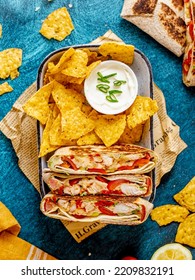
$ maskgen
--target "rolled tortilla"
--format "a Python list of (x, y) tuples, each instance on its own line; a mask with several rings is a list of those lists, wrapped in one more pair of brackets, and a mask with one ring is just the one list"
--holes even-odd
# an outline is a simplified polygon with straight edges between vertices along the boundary
[(144, 222), (147, 218), (153, 208), (153, 204), (144, 199), (140, 198), (134, 198), (106, 196), (60, 196), (55, 194), (49, 193), (42, 199), (41, 203), (40, 208), (44, 215), (52, 218), (69, 221), (84, 222), (94, 222), (96, 221), (108, 224), (131, 225), (137, 225)]
[(152, 180), (149, 176), (143, 175), (135, 175), (131, 174), (103, 176), (104, 175), (70, 175), (68, 176), (64, 174), (49, 172), (43, 172), (43, 179), (53, 193), (60, 195), (81, 195), (79, 196), (88, 195), (107, 195), (130, 196), (141, 196), (143, 197), (151, 195), (152, 191)]
[(142, 174), (150, 172), (155, 166), (158, 159), (157, 155), (154, 151), (140, 146), (129, 144), (122, 145), (117, 145), (109, 147), (106, 147), (102, 145), (98, 146), (91, 145), (89, 146), (76, 146), (64, 147), (57, 150), (54, 154), (48, 161), (48, 167), (51, 171), (59, 173), (72, 174), (98, 174), (107, 175), (130, 174)]

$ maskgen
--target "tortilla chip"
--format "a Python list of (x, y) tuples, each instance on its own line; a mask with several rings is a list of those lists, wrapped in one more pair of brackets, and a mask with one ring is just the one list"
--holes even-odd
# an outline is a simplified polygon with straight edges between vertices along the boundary
[(74, 54), (75, 50), (72, 48), (70, 48), (64, 52), (60, 58), (60, 59), (56, 65), (52, 64), (48, 64), (48, 70), (49, 74), (53, 74), (51, 75), (58, 73), (64, 69), (65, 68), (65, 64), (68, 59)]
[(49, 114), (50, 109), (49, 108), (49, 99), (53, 89), (54, 83), (54, 81), (52, 81), (41, 88), (35, 93), (32, 96), (23, 106), (23, 110), (24, 110), (26, 114), (38, 120), (43, 124), (46, 124)]
[(76, 140), (69, 140), (65, 137), (64, 139), (61, 128), (61, 114), (58, 114), (58, 115), (55, 119), (51, 127), (49, 134), (49, 140), (51, 145), (58, 146), (56, 145), (63, 146), (76, 145)]
[(152, 220), (157, 222), (160, 226), (166, 225), (172, 222), (183, 222), (186, 217), (188, 216), (189, 212), (186, 208), (182, 207), (183, 206), (176, 205), (166, 204), (168, 205), (163, 205), (155, 208), (151, 211), (150, 215)]
[(85, 98), (83, 94), (79, 93), (72, 89), (65, 88), (64, 86), (59, 83), (55, 82), (52, 94), (53, 98), (61, 113), (62, 115), (63, 111), (65, 111), (70, 110), (76, 107), (82, 108), (81, 107), (84, 102), (85, 102)]
[(102, 140), (100, 139), (94, 131), (92, 131), (90, 132), (85, 135), (84, 135), (77, 140), (77, 145), (81, 146), (86, 145), (102, 144), (103, 144)]
[(177, 230), (177, 233), (175, 238), (175, 242), (182, 243), (180, 244), (185, 244), (194, 248), (195, 248), (195, 213), (190, 215), (181, 223), (180, 224)]
[(80, 78), (85, 78), (87, 73), (87, 69), (88, 57), (86, 53), (87, 52), (81, 51), (83, 50), (76, 49), (74, 53), (71, 57), (66, 63), (64, 71), (63, 69), (61, 73), (71, 77)]
[(54, 151), (55, 150), (61, 146), (53, 145), (50, 142), (50, 131), (54, 121), (57, 116), (56, 117), (57, 110), (58, 110), (56, 105), (54, 104), (53, 103), (50, 107), (49, 115), (47, 120), (46, 125), (43, 131), (41, 143), (39, 154), (39, 157), (43, 157), (44, 156), (50, 152)]
[(103, 43), (98, 49), (99, 53), (103, 55), (104, 56), (108, 56), (108, 55), (113, 59), (129, 64), (131, 64), (133, 63), (134, 55), (134, 46), (132, 45), (127, 45), (121, 44), (114, 42), (105, 42), (107, 43)]
[(178, 193), (174, 195), (174, 199), (178, 202), (177, 203), (184, 207), (186, 207), (189, 211), (194, 212), (195, 212), (195, 175), (186, 186)]
[[(0, 77), (1, 79), (5, 79), (9, 77), (10, 76), (12, 80), (13, 79), (19, 75), (19, 72), (16, 70), (21, 66), (22, 60), (22, 49), (14, 48), (9, 48), (11, 49), (7, 49), (0, 52)], [(17, 72), (17, 76), (16, 74)]]
[(4, 95), (2, 94), (13, 91), (13, 88), (7, 83), (9, 82), (5, 82), (1, 84), (0, 85), (0, 95)]
[(134, 102), (130, 107), (130, 108), (126, 110), (127, 118), (127, 123), (129, 128), (132, 129), (136, 127), (137, 125), (144, 124), (149, 118), (155, 114), (158, 110), (157, 102), (148, 97), (138, 96), (137, 96)]
[(74, 25), (73, 24), (70, 16), (68, 10), (64, 7), (63, 7), (54, 11), (50, 14), (48, 16), (44, 21), (41, 28), (39, 32), (45, 37), (48, 39), (54, 38), (55, 39), (59, 41), (61, 41), (65, 39), (74, 29)]
[(77, 139), (93, 130), (95, 127), (95, 122), (84, 114), (79, 107), (75, 107), (75, 108), (61, 112), (62, 114), (61, 122), (62, 134), (64, 138), (68, 140), (72, 140)]
[(120, 115), (100, 115), (96, 117), (92, 117), (95, 121), (96, 125), (95, 130), (96, 133), (103, 142), (107, 148), (108, 147), (109, 147), (118, 141), (120, 137), (124, 131), (126, 124), (126, 115), (124, 114)]
[(139, 142), (141, 139), (143, 130), (143, 126), (144, 125), (140, 124), (138, 125), (132, 129), (128, 129), (130, 128), (126, 125), (125, 129), (119, 140), (119, 144), (125, 143), (127, 144), (131, 144)]

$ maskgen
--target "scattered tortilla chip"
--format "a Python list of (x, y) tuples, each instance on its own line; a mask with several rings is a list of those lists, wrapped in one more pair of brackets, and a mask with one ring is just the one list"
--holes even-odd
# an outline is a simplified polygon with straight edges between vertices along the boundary
[(130, 128), (126, 125), (125, 129), (119, 140), (119, 144), (125, 143), (127, 144), (131, 144), (129, 143), (133, 144), (140, 141), (142, 136), (143, 129), (143, 125), (141, 124), (138, 125), (132, 129), (128, 129)]
[(7, 83), (9, 82), (5, 82), (1, 84), (0, 85), (0, 95), (3, 95), (5, 93), (10, 92), (14, 89)]
[(68, 110), (62, 112), (61, 125), (63, 137), (67, 139), (68, 140), (72, 140), (77, 139), (93, 130), (95, 127), (95, 122), (84, 114), (79, 107), (75, 107), (74, 109)]
[(53, 89), (54, 83), (54, 81), (50, 82), (52, 83), (47, 84), (41, 88), (35, 93), (32, 96), (23, 106), (23, 110), (24, 110), (26, 114), (38, 120), (43, 124), (46, 124), (49, 114), (49, 99)]
[(126, 124), (126, 115), (124, 114), (120, 115), (100, 115), (96, 117), (91, 117), (94, 118), (96, 124), (95, 131), (96, 133), (103, 142), (107, 148), (108, 147), (109, 147), (118, 141), (120, 137), (124, 131)]
[(102, 144), (103, 144), (102, 140), (100, 139), (94, 131), (92, 131), (90, 132), (85, 135), (81, 137), (77, 140), (77, 145), (81, 146), (86, 145)]
[(61, 146), (53, 145), (50, 142), (50, 136), (49, 136), (51, 128), (56, 117), (57, 117), (56, 114), (58, 110), (57, 106), (55, 104), (51, 104), (49, 108), (50, 109), (48, 118), (46, 124), (46, 125), (43, 131), (41, 143), (39, 154), (39, 157), (43, 157), (44, 156), (50, 152), (54, 151), (55, 150)]
[(136, 127), (136, 126), (144, 123), (152, 116), (158, 111), (158, 108), (156, 100), (153, 100), (150, 98), (149, 97), (137, 96), (134, 102), (130, 107), (130, 108), (126, 110), (127, 118), (127, 123), (129, 128), (132, 129)]
[(134, 46), (132, 45), (127, 45), (121, 44), (114, 42), (105, 42), (107, 43), (103, 43), (98, 49), (99, 53), (103, 55), (103, 56), (107, 56), (109, 55), (112, 59), (120, 61), (128, 64), (132, 64), (133, 63), (134, 55)]
[(76, 107), (82, 108), (81, 107), (84, 102), (85, 102), (85, 98), (84, 95), (79, 93), (72, 89), (65, 88), (64, 86), (59, 83), (55, 82), (52, 94), (53, 98), (61, 113), (64, 111), (70, 110)]
[(194, 248), (195, 248), (195, 213), (190, 215), (181, 223), (180, 224), (177, 230), (177, 235), (176, 233), (175, 241), (182, 244), (185, 244)]
[(45, 37), (48, 39), (54, 38), (55, 39), (59, 41), (61, 41), (65, 39), (74, 29), (74, 25), (73, 24), (70, 16), (68, 10), (64, 7), (63, 7), (54, 11), (50, 14), (48, 16), (44, 21), (41, 28), (39, 32)]
[(151, 211), (150, 215), (152, 220), (157, 222), (160, 226), (166, 225), (172, 222), (183, 222), (186, 217), (188, 216), (189, 212), (186, 208), (182, 207), (183, 206), (176, 205), (166, 204), (168, 205), (163, 205), (155, 208)]
[(88, 115), (92, 112), (93, 108), (86, 102), (85, 102), (82, 104), (81, 111), (87, 115)]
[(174, 199), (178, 202), (177, 203), (184, 207), (186, 207), (189, 211), (194, 212), (195, 212), (195, 175), (188, 184), (178, 193), (174, 195)]
[(11, 49), (7, 49), (0, 52), (0, 77), (1, 79), (5, 79), (9, 77), (10, 76), (12, 80), (13, 79), (19, 75), (19, 72), (16, 70), (21, 66), (22, 60), (22, 50), (17, 48), (9, 48)]
[(98, 66), (98, 65), (101, 61), (102, 60), (97, 60), (99, 61), (96, 61), (90, 64), (87, 68), (86, 78), (87, 77), (88, 77), (93, 69), (97, 66)]
[(69, 76), (77, 78), (85, 78), (87, 73), (87, 68), (88, 58), (87, 53), (81, 50), (77, 49), (76, 49), (74, 53), (71, 57), (66, 63), (65, 68), (61, 73), (66, 75)]

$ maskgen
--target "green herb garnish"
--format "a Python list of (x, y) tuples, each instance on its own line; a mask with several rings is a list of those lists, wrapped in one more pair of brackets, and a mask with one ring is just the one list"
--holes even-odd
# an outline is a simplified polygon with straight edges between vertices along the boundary
[(126, 83), (126, 81), (122, 80), (117, 80), (113, 82), (114, 86), (121, 86), (121, 85)]

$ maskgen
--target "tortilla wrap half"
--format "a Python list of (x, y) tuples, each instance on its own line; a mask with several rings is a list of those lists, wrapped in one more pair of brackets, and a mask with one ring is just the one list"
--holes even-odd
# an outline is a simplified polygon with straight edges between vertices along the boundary
[(152, 0), (136, 0), (128, 1), (130, 0), (125, 0), (121, 13), (121, 17), (127, 20), (155, 39), (158, 42), (179, 57), (184, 53), (186, 37), (186, 26), (184, 21), (183, 2), (182, 0), (162, 0), (158, 1)]
[(81, 196), (86, 195), (102, 195), (133, 196), (146, 197), (152, 194), (152, 180), (149, 176), (143, 175), (135, 175), (131, 174), (103, 176), (104, 175), (67, 175), (58, 173), (48, 172), (43, 172), (43, 180), (49, 187), (52, 192), (59, 195), (77, 195)]
[(81, 174), (79, 175), (90, 174), (115, 175), (122, 174), (142, 174), (150, 172), (155, 167), (158, 157), (156, 153), (152, 150), (139, 146), (131, 144), (125, 144), (121, 145), (117, 145), (109, 147), (106, 147), (102, 145), (97, 146), (93, 145), (85, 146), (75, 146), (63, 147), (59, 149), (49, 158), (48, 163), (48, 167), (51, 171), (59, 173), (72, 174)]
[(127, 225), (137, 225), (143, 223), (147, 218), (153, 208), (153, 204), (144, 199), (140, 198), (134, 198), (106, 196), (61, 196), (49, 193), (41, 200), (40, 209), (44, 215), (48, 216), (48, 217), (62, 220), (80, 222), (93, 222), (98, 221), (102, 223), (110, 224)]

